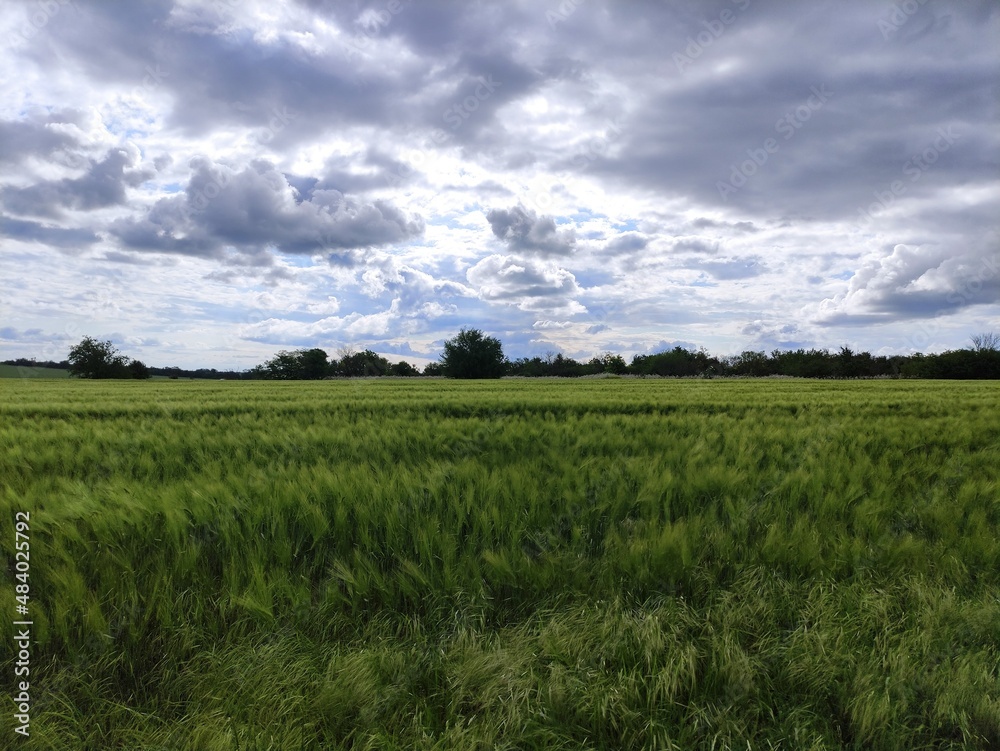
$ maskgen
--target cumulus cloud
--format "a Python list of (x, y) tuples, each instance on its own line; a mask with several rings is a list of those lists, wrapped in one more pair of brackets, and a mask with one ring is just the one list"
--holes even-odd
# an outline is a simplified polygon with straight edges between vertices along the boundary
[(480, 298), (490, 302), (499, 302), (512, 304), (525, 311), (558, 311), (583, 312), (587, 310), (572, 298), (581, 291), (573, 274), (567, 270), (548, 263), (530, 260), (507, 255), (493, 254), (481, 260), (466, 272), (468, 281), (478, 292)]
[(567, 255), (573, 252), (576, 244), (575, 232), (571, 229), (558, 231), (553, 216), (539, 216), (533, 211), (518, 205), (507, 209), (491, 209), (486, 216), (494, 235), (506, 244), (511, 251), (520, 252), (535, 252), (541, 255)]
[(769, 351), (775, 349), (795, 349), (811, 347), (813, 339), (801, 326), (795, 323), (777, 323), (761, 320), (756, 320), (747, 324), (740, 329), (740, 333), (750, 340), (749, 349)]
[(124, 204), (127, 198), (126, 188), (135, 188), (153, 176), (153, 171), (134, 167), (138, 160), (138, 151), (134, 147), (113, 149), (100, 161), (90, 161), (82, 177), (40, 181), (26, 187), (6, 186), (0, 189), (0, 199), (6, 210), (16, 214), (41, 217), (60, 217), (66, 208), (83, 211)]
[(876, 254), (866, 259), (850, 280), (845, 293), (821, 301), (815, 316), (817, 323), (826, 325), (889, 322), (904, 318), (923, 318), (952, 314), (966, 307), (977, 305), (993, 305), (1000, 302), (1000, 258), (995, 245), (976, 251), (955, 252), (935, 245), (916, 246), (896, 244), (889, 253)]
[(111, 225), (111, 232), (128, 248), (221, 258), (224, 248), (232, 247), (251, 254), (272, 247), (287, 253), (327, 253), (343, 258), (343, 251), (380, 246), (413, 238), (424, 230), (421, 218), (408, 216), (387, 201), (359, 202), (335, 190), (314, 190), (310, 200), (304, 200), (277, 168), (267, 160), (256, 160), (239, 171), (200, 157), (192, 162), (193, 172), (184, 193), (158, 200), (143, 217), (121, 219)]
[(706, 254), (716, 254), (719, 250), (719, 243), (707, 241), (697, 237), (679, 237), (674, 239), (673, 250), (677, 252), (684, 252)]
[(97, 242), (100, 237), (88, 229), (67, 228), (56, 226), (51, 226), (35, 221), (18, 219), (0, 215), (0, 236), (22, 241), (38, 243), (59, 248), (74, 248), (91, 245)]
[(73, 114), (65, 115), (53, 113), (46, 116), (20, 120), (0, 120), (0, 163), (8, 166), (18, 164), (31, 157), (48, 156), (59, 150), (74, 147), (79, 143), (69, 132), (58, 126), (63, 122), (73, 118)]
[(649, 237), (637, 232), (625, 232), (618, 235), (606, 244), (605, 250), (615, 254), (635, 252), (643, 250), (649, 245), (650, 239)]

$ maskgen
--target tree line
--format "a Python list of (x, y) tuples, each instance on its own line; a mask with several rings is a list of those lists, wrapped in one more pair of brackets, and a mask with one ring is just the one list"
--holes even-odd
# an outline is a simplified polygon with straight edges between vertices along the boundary
[(332, 377), (441, 375), (454, 378), (496, 378), (504, 376), (539, 377), (578, 377), (602, 374), (675, 377), (753, 377), (782, 376), (837, 379), (879, 378), (1000, 379), (1000, 334), (974, 335), (971, 348), (946, 351), (939, 354), (877, 355), (844, 347), (835, 352), (824, 349), (749, 351), (726, 357), (712, 356), (703, 349), (691, 350), (679, 346), (655, 354), (635, 355), (628, 364), (621, 355), (610, 353), (581, 362), (558, 353), (510, 360), (504, 356), (501, 341), (476, 329), (462, 330), (458, 336), (445, 342), (440, 362), (429, 363), (422, 371), (406, 362), (392, 364), (374, 352), (349, 353), (331, 361), (323, 349), (283, 351), (271, 360), (251, 370), (250, 377), (282, 380), (319, 379)]
[(391, 363), (385, 358), (368, 349), (361, 352), (345, 351), (342, 357), (331, 359), (325, 350), (318, 348), (281, 351), (272, 359), (249, 370), (245, 377), (252, 379), (275, 380), (318, 380), (337, 377), (418, 376), (422, 374), (415, 366), (407, 362)]
[(68, 369), (71, 376), (93, 379), (145, 379), (155, 375), (168, 377), (279, 380), (318, 380), (330, 378), (442, 376), (461, 379), (498, 378), (504, 376), (539, 377), (581, 377), (601, 374), (676, 377), (753, 377), (782, 376), (837, 379), (880, 378), (969, 379), (1000, 379), (1000, 334), (990, 333), (974, 335), (969, 347), (935, 354), (877, 355), (844, 347), (832, 352), (826, 349), (751, 351), (724, 357), (713, 356), (703, 349), (693, 350), (678, 346), (653, 354), (635, 355), (628, 364), (620, 354), (607, 353), (582, 362), (558, 353), (510, 360), (505, 356), (501, 341), (476, 329), (462, 329), (459, 334), (444, 343), (442, 357), (420, 369), (406, 361), (393, 363), (373, 351), (341, 350), (338, 358), (331, 358), (323, 348), (278, 351), (277, 356), (244, 372), (209, 369), (154, 368), (124, 355), (109, 341), (100, 341), (88, 336), (72, 348), (65, 362), (38, 362), (26, 359), (8, 360), (3, 364)]

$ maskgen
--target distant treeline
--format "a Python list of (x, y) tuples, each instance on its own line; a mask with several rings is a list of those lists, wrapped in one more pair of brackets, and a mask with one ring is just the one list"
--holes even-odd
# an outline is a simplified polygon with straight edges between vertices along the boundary
[[(236, 379), (247, 376), (237, 371), (220, 371), (213, 368), (201, 368), (193, 370), (183, 369), (179, 367), (147, 367), (146, 368), (150, 376), (162, 376), (171, 378), (216, 379)], [(4, 361), (1, 364), (23, 367), (56, 369), (61, 370), (72, 370), (73, 366), (68, 360), (58, 361), (42, 361), (26, 358), (18, 358)], [(126, 378), (133, 377), (126, 374)]]
[(3, 360), (0, 364), (21, 367), (46, 368), (64, 370), (71, 370), (71, 365), (67, 359), (59, 362), (51, 361), (38, 361), (34, 359), (24, 358), (16, 358), (18, 359)]
[[(937, 354), (875, 356), (868, 352), (855, 352), (846, 347), (834, 352), (816, 349), (752, 351), (722, 358), (710, 355), (705, 351), (675, 347), (671, 350), (649, 355), (636, 355), (628, 364), (621, 355), (609, 354), (583, 362), (561, 355), (505, 360), (505, 375), (528, 377), (577, 377), (602, 374), (676, 377), (744, 376), (749, 377), (782, 376), (839, 379), (875, 378), (1000, 379), (1000, 351), (993, 349), (960, 349)], [(421, 370), (406, 362), (391, 364), (384, 358), (369, 350), (331, 360), (323, 349), (281, 351), (275, 358), (252, 369), (243, 377), (272, 380), (314, 380), (335, 377), (443, 375), (442, 363), (430, 363)]]
[(168, 367), (164, 368), (150, 367), (149, 370), (151, 375), (158, 376), (165, 376), (171, 378), (214, 379), (238, 379), (246, 376), (239, 371), (217, 370), (214, 368), (201, 368), (193, 370), (189, 370), (176, 367)]
[(434, 363), (429, 364), (422, 371), (408, 362), (391, 363), (385, 358), (369, 350), (361, 352), (346, 351), (341, 358), (331, 360), (325, 350), (314, 348), (294, 351), (281, 351), (273, 359), (251, 369), (245, 374), (245, 378), (268, 380), (318, 380), (326, 378), (347, 377), (442, 375), (441, 365)]
[[(495, 377), (499, 374), (526, 377), (579, 377), (603, 374), (675, 377), (753, 377), (782, 376), (837, 379), (882, 378), (965, 379), (1000, 379), (1000, 339), (994, 335), (973, 336), (974, 347), (931, 354), (878, 356), (844, 347), (834, 352), (825, 349), (750, 351), (727, 357), (712, 356), (705, 351), (678, 347), (658, 353), (634, 356), (629, 364), (622, 356), (610, 353), (583, 362), (559, 354), (507, 360), (496, 339), (473, 340), (466, 354), (474, 360), (473, 374), (456, 377)], [(211, 368), (147, 367), (137, 361), (126, 363), (113, 349), (110, 342), (99, 343), (89, 338), (73, 349), (70, 359), (58, 362), (21, 358), (3, 361), (6, 365), (62, 369), (83, 377), (137, 377), (162, 376), (170, 378), (278, 380), (314, 380), (343, 377), (400, 376), (404, 377), (456, 375), (447, 356), (440, 362), (428, 363), (422, 370), (407, 362), (392, 363), (371, 350), (343, 352), (341, 358), (332, 358), (321, 348), (282, 351), (270, 360), (244, 372)], [(495, 346), (481, 352), (476, 349), (491, 340)], [(81, 366), (81, 350), (89, 353), (86, 366)], [(121, 360), (117, 369), (111, 367), (116, 357)], [(476, 368), (491, 375), (476, 375)]]

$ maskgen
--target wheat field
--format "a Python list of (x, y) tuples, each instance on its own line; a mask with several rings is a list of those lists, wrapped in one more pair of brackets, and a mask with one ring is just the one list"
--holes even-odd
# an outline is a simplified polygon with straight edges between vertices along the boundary
[[(990, 382), (738, 380), (509, 380), (482, 382), (383, 379), (327, 382), (92, 382), (9, 379), (0, 383), (0, 530), (9, 573), (0, 600), (5, 615), (15, 613), (14, 514), (31, 512), (32, 711), (29, 748), (231, 751), (258, 749), (982, 749), (1000, 746), (1000, 391)], [(5, 679), (13, 676), (10, 639), (0, 646)], [(12, 738), (7, 711), (0, 748)]]

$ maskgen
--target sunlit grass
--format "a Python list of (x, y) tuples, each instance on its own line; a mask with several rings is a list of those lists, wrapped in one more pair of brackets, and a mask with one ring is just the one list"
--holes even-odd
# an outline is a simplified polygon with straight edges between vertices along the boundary
[[(37, 692), (29, 747), (50, 749), (573, 748), (985, 748), (1000, 743), (1000, 389), (989, 383), (644, 381), (574, 382), (4, 382), (0, 387), (0, 527), (11, 566), (14, 510), (32, 512), (32, 586)], [(0, 606), (13, 613), (13, 588), (6, 587)]]

